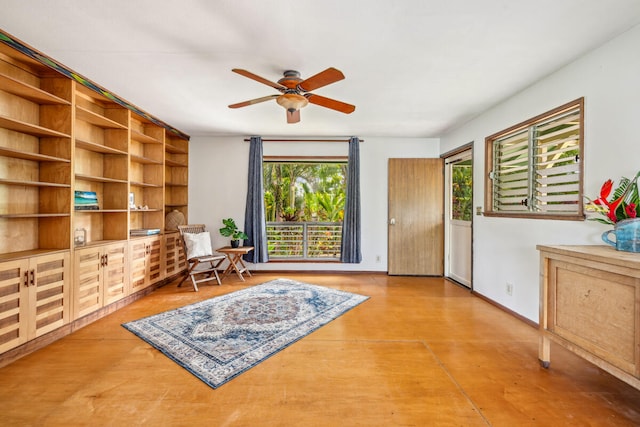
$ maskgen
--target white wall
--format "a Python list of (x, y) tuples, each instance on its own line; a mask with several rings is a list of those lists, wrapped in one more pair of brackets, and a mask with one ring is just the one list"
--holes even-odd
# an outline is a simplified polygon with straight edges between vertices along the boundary
[[(359, 135), (364, 141), (360, 147), (361, 174), (362, 250), (363, 262), (358, 264), (322, 263), (269, 263), (250, 266), (255, 270), (321, 270), (344, 271), (387, 271), (387, 167), (389, 158), (418, 157), (438, 157), (440, 152), (439, 140), (423, 138), (384, 138)], [(207, 229), (211, 231), (214, 247), (228, 246), (228, 238), (222, 237), (217, 231), (222, 225), (222, 218), (233, 217), (241, 227), (244, 221), (246, 194), (249, 144), (239, 137), (192, 137), (190, 145), (189, 208), (189, 223), (206, 223)], [(348, 155), (348, 144), (332, 142), (323, 143), (277, 142), (264, 142), (264, 155), (307, 155), (344, 155)], [(380, 256), (380, 262), (376, 262), (376, 256)]]
[[(640, 167), (640, 136), (638, 130), (640, 118), (640, 25), (491, 109), (467, 124), (443, 136), (441, 140), (441, 151), (445, 152), (474, 140), (474, 192), (475, 206), (484, 206), (484, 138), (489, 135), (580, 97), (585, 96), (585, 129), (584, 136), (585, 196), (595, 197), (604, 181), (609, 178), (617, 182), (620, 176), (632, 177)], [(538, 320), (539, 281), (537, 244), (602, 244), (599, 235), (610, 227), (590, 221), (583, 222), (493, 218), (474, 216), (474, 257), (473, 286), (476, 291), (534, 321)], [(514, 284), (512, 297), (505, 294), (506, 281)]]

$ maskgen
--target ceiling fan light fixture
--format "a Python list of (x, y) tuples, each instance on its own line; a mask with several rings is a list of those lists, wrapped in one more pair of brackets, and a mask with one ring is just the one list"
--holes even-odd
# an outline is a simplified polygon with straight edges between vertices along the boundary
[(294, 111), (299, 110), (307, 105), (309, 101), (305, 96), (299, 94), (291, 93), (286, 93), (281, 95), (276, 98), (277, 103), (289, 111)]
[(277, 83), (259, 76), (246, 70), (235, 68), (231, 70), (236, 73), (278, 90), (280, 93), (229, 105), (229, 108), (241, 108), (275, 99), (280, 106), (284, 107), (286, 111), (287, 123), (300, 123), (300, 110), (310, 103), (346, 114), (351, 114), (356, 106), (314, 94), (310, 91), (332, 84), (345, 78), (341, 71), (331, 67), (306, 79), (302, 80), (299, 72), (291, 70), (284, 71), (284, 76)]

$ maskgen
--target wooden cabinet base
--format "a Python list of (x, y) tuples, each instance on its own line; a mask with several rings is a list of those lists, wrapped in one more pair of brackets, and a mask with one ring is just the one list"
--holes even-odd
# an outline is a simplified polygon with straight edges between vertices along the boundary
[(62, 338), (85, 326), (98, 320), (142, 298), (152, 292), (159, 287), (163, 286), (185, 273), (181, 272), (180, 274), (173, 276), (111, 304), (52, 331), (29, 341), (19, 346), (0, 354), (0, 367), (5, 366), (21, 358)]
[(540, 333), (539, 360), (543, 367), (550, 367), (550, 341), (555, 342), (636, 388), (640, 389), (640, 255), (617, 251), (607, 246), (538, 246), (540, 253), (541, 294), (540, 303)]

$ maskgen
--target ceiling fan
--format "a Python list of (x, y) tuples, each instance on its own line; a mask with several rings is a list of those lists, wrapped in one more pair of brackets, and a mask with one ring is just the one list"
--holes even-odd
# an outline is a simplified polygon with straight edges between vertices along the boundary
[(275, 99), (277, 103), (286, 109), (287, 123), (296, 123), (300, 121), (300, 109), (311, 103), (347, 114), (351, 113), (355, 110), (355, 106), (350, 104), (313, 94), (308, 92), (336, 82), (345, 78), (341, 71), (334, 68), (329, 68), (302, 81), (299, 71), (291, 70), (284, 71), (284, 76), (275, 83), (243, 69), (232, 69), (233, 72), (257, 81), (278, 90), (282, 94), (276, 94), (250, 100), (230, 105), (229, 108), (239, 108)]

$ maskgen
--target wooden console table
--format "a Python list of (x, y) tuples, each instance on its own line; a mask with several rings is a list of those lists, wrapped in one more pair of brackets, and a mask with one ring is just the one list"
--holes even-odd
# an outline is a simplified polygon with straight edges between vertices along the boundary
[(243, 255), (248, 253), (255, 248), (251, 246), (248, 246), (233, 248), (229, 246), (225, 246), (216, 250), (218, 252), (223, 254), (227, 257), (229, 264), (223, 273), (222, 279), (234, 271), (242, 282), (244, 280), (243, 274), (251, 275), (242, 258)]
[(618, 251), (608, 246), (538, 246), (540, 253), (540, 331), (539, 360), (546, 369), (550, 364), (550, 339), (634, 387), (640, 390), (640, 254)]

